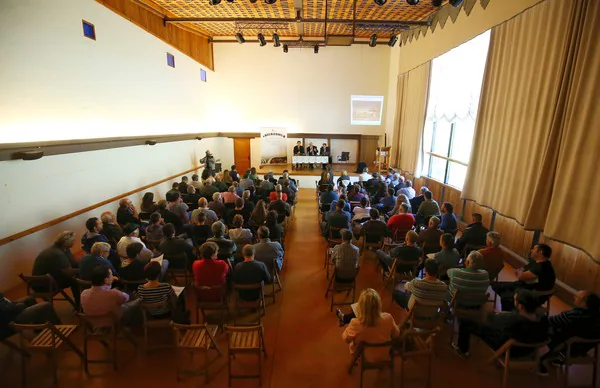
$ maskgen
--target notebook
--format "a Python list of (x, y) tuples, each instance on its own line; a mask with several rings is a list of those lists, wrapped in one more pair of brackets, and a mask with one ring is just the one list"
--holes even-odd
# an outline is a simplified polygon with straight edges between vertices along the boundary
[(358, 303), (353, 303), (351, 306), (352, 309), (354, 314), (357, 318), (360, 318), (360, 312), (359, 308)]

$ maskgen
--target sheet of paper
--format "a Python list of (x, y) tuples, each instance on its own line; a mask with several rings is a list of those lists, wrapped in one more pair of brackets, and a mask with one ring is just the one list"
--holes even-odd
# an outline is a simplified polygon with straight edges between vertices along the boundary
[(159, 263), (162, 267), (163, 259), (164, 255), (161, 255), (157, 257), (151, 259), (151, 261), (155, 261)]
[(358, 318), (360, 317), (360, 312), (359, 308), (358, 303), (353, 303), (351, 306), (351, 307), (353, 311), (355, 316)]
[(185, 287), (181, 287), (172, 285), (172, 288), (175, 293), (178, 298), (183, 291), (184, 291)]

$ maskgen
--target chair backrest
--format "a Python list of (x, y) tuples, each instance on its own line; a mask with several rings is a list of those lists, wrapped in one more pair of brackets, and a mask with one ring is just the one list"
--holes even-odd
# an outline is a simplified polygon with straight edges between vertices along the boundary
[(403, 332), (399, 341), (399, 345), (397, 348), (400, 354), (403, 359), (408, 358), (426, 356), (433, 356), (433, 351), (435, 342), (435, 338), (441, 329), (439, 327), (429, 330), (418, 330), (410, 329)]
[(163, 259), (169, 260), (169, 271), (176, 270), (180, 271), (189, 269), (189, 261), (187, 255), (184, 253), (179, 253), (177, 254), (172, 254), (170, 255), (164, 254)]
[(168, 297), (165, 301), (153, 303), (142, 302), (140, 305), (142, 309), (144, 321), (145, 325), (149, 320), (154, 320), (153, 315), (157, 310), (161, 309), (168, 308), (171, 314), (175, 311), (175, 307), (173, 304), (173, 299)]
[(120, 281), (123, 285), (124, 289), (125, 292), (131, 295), (135, 293), (137, 290), (138, 286), (145, 284), (148, 280), (141, 280), (129, 281), (122, 279), (120, 279)]
[(478, 251), (481, 249), (486, 248), (486, 245), (482, 245), (466, 244), (464, 248), (463, 247), (462, 256), (464, 258), (466, 258), (471, 251)]
[[(392, 352), (393, 342), (391, 341), (380, 343), (360, 342), (356, 351), (360, 354), (361, 364), (362, 369), (369, 369), (380, 368), (384, 366), (390, 366), (393, 362)], [(369, 360), (370, 348), (374, 352), (380, 349), (386, 349), (387, 347), (390, 358), (374, 361)]]
[(452, 295), (452, 299), (450, 305), (453, 308), (459, 308), (463, 306), (476, 307), (480, 308), (486, 304), (489, 297), (489, 293), (483, 294), (476, 294), (464, 292), (457, 288)]
[(74, 278), (79, 288), (80, 292), (81, 292), (92, 287), (92, 282), (90, 281), (83, 280), (79, 278)]
[[(246, 305), (255, 303), (258, 306), (261, 302), (264, 296), (263, 287), (263, 283), (241, 284), (237, 283), (233, 283), (232, 287), (235, 293), (236, 298), (235, 299), (235, 304), (238, 305), (243, 304), (241, 305)], [(239, 291), (256, 291), (259, 297), (254, 301), (250, 301), (244, 300), (239, 297)]]
[(394, 231), (393, 240), (395, 242), (404, 242), (405, 240), (406, 235), (412, 228), (410, 229), (397, 229)]
[(349, 159), (350, 152), (348, 152), (342, 151), (341, 154), (341, 161), (348, 161)]
[[(27, 295), (39, 295), (46, 294), (50, 297), (58, 293), (58, 287), (53, 277), (49, 274), (34, 276), (28, 276), (21, 273), (19, 276), (24, 283), (26, 284), (27, 288)], [(42, 292), (37, 292), (36, 289), (41, 290), (45, 290)]]
[(366, 233), (365, 231), (364, 236), (364, 240), (363, 240), (365, 244), (376, 245), (376, 244), (381, 245), (382, 245), (384, 240), (384, 236), (382, 234), (374, 233)]
[[(195, 291), (197, 307), (206, 304), (213, 304), (218, 303), (225, 304), (227, 299), (227, 288), (226, 284), (219, 284), (221, 285), (207, 286), (198, 286), (194, 285)], [(203, 297), (207, 294), (212, 295), (219, 295), (220, 297), (218, 302), (211, 298), (208, 300)]]
[(547, 340), (543, 342), (528, 344), (520, 342), (514, 339), (509, 339), (506, 343), (495, 352), (495, 357), (497, 358), (500, 356), (504, 355), (504, 361), (506, 366), (506, 361), (510, 360), (510, 355), (511, 349), (515, 347), (531, 349), (531, 357), (519, 357), (518, 360), (511, 360), (511, 364), (526, 364), (533, 363), (537, 364), (537, 360), (539, 357), (539, 350), (547, 345), (551, 340)]
[[(23, 348), (32, 349), (39, 348), (48, 350), (48, 345), (52, 348), (56, 348), (62, 341), (61, 334), (52, 323), (48, 322), (41, 324), (18, 324), (12, 321), (9, 326), (16, 332), (20, 334), (19, 338), (21, 347)], [(41, 332), (46, 329), (50, 331), (49, 338), (45, 337), (43, 343), (38, 346), (32, 344), (32, 341), (35, 336), (23, 335), (24, 332), (29, 333)]]
[(341, 239), (341, 232), (342, 228), (332, 226), (332, 227), (329, 228), (329, 239), (332, 240), (337, 240)]
[(440, 327), (443, 321), (444, 316), (443, 314), (444, 304), (442, 303), (438, 305), (426, 305), (416, 301), (410, 310), (408, 320), (411, 328), (416, 329), (434, 330)]
[(562, 351), (565, 357), (565, 364), (569, 365), (572, 364), (578, 364), (578, 360), (582, 358), (586, 358), (587, 354), (590, 350), (595, 348), (594, 356), (593, 358), (597, 363), (600, 356), (600, 338), (592, 339), (586, 339), (579, 337), (572, 337), (565, 342), (563, 346), (566, 346), (566, 351)]
[[(216, 349), (217, 345), (211, 330), (207, 324), (179, 324), (172, 322), (170, 323), (174, 330), (175, 336), (175, 345), (180, 348), (187, 349), (201, 349), (203, 348), (207, 350), (212, 347)], [(197, 334), (189, 335), (190, 332), (200, 332)]]
[[(230, 349), (236, 345), (235, 341), (231, 341), (239, 335), (247, 335), (252, 333), (256, 333), (256, 335), (252, 337), (254, 341), (245, 342), (244, 349), (251, 349), (260, 350), (262, 346), (262, 341), (263, 329), (262, 325), (246, 326), (234, 326), (224, 325), (224, 329), (227, 335), (228, 343), (228, 348)], [(248, 346), (250, 345), (256, 345), (254, 346)]]
[[(101, 315), (89, 315), (82, 313), (78, 313), (77, 315), (82, 324), (84, 328), (84, 332), (86, 336), (91, 335), (95, 335), (102, 334), (106, 335), (110, 333), (116, 334), (116, 329), (118, 325), (118, 318), (113, 312), (109, 312), (109, 313)], [(103, 329), (110, 329), (108, 330), (101, 330)]]

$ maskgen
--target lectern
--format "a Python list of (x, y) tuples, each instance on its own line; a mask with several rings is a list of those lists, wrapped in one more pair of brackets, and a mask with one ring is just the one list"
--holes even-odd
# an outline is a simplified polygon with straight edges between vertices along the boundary
[(381, 173), (389, 169), (389, 163), (390, 153), (391, 147), (377, 147), (376, 152), (376, 160), (377, 170)]

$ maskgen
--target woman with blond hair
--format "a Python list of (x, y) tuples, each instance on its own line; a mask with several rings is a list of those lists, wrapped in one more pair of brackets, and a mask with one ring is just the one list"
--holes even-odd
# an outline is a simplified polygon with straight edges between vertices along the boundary
[[(374, 289), (368, 288), (362, 292), (357, 303), (353, 307), (354, 313), (350, 314), (344, 316), (340, 310), (336, 310), (341, 322), (349, 319), (349, 323), (342, 336), (345, 342), (349, 343), (350, 347), (350, 353), (353, 354), (361, 342), (376, 343), (384, 343), (398, 337), (400, 333), (399, 329), (395, 322), (393, 317), (388, 313), (382, 312), (382, 305), (380, 297)], [(374, 349), (369, 361), (373, 358), (384, 359), (389, 357), (389, 350), (384, 348)]]
[(231, 186), (233, 183), (233, 179), (231, 175), (229, 170), (225, 169), (222, 174), (222, 179), (224, 184), (225, 183), (228, 187)]
[[(351, 180), (346, 170), (343, 170), (340, 177), (337, 180), (337, 186), (339, 187), (343, 186), (344, 187), (348, 187), (349, 184), (350, 186)], [(346, 181), (345, 182), (345, 183), (342, 182)]]
[(407, 213), (412, 213), (411, 205), (409, 200), (407, 196), (404, 194), (399, 194), (397, 197), (396, 202), (392, 210), (388, 213), (390, 217), (397, 214), (400, 214), (400, 206), (403, 202), (407, 205), (408, 209)]

